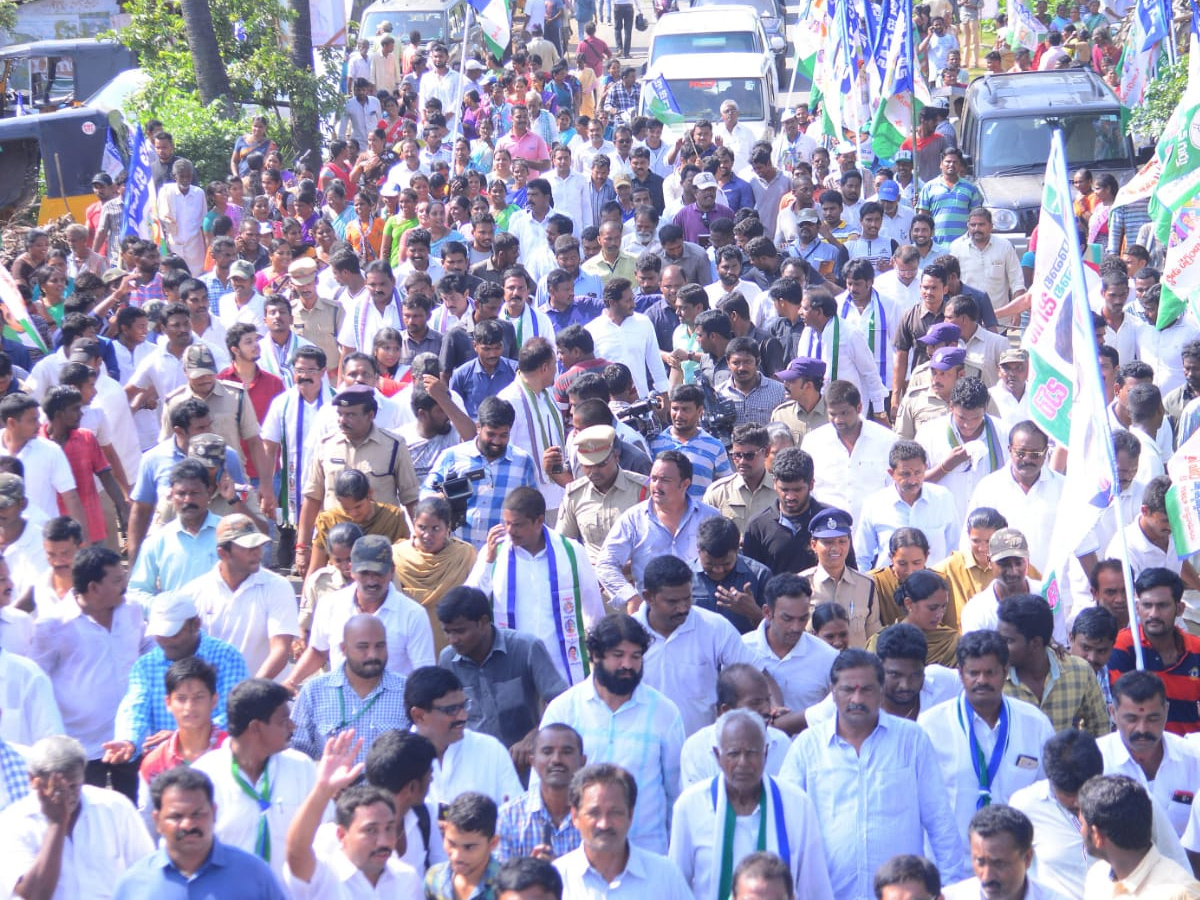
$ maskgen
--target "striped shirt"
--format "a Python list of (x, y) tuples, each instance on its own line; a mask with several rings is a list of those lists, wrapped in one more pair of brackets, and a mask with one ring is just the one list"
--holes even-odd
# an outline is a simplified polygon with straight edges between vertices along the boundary
[(701, 428), (689, 439), (682, 441), (675, 437), (673, 428), (662, 432), (650, 442), (651, 457), (656, 457), (662, 452), (668, 450), (679, 450), (689, 458), (693, 466), (693, 475), (688, 491), (690, 497), (700, 501), (709, 485), (715, 480), (732, 474), (733, 470), (723, 443)]
[(735, 425), (749, 424), (766, 425), (770, 422), (773, 411), (787, 399), (782, 383), (759, 374), (759, 381), (749, 392), (743, 393), (731, 379), (718, 389), (719, 397), (733, 402), (737, 412)]
[(935, 238), (945, 244), (967, 233), (967, 221), (970, 210), (983, 205), (983, 197), (978, 187), (973, 183), (961, 180), (950, 186), (940, 176), (937, 180), (928, 182), (922, 187), (917, 205), (919, 211), (928, 211), (935, 219)]
[(364, 742), (354, 762), (363, 762), (374, 740), (388, 730), (407, 730), (410, 725), (404, 702), (405, 678), (391, 671), (385, 670), (379, 683), (366, 697), (359, 697), (353, 688), (347, 685), (344, 665), (336, 670), (321, 674), (304, 682), (290, 713), (295, 726), (291, 747), (319, 761), (327, 739), (350, 729)]
[(551, 847), (554, 857), (560, 857), (581, 846), (581, 836), (568, 814), (556, 827), (545, 807), (540, 788), (536, 787), (500, 807), (498, 833), (501, 839), (495, 854), (501, 861), (533, 855), (533, 849), (543, 842), (543, 835), (547, 824), (552, 830)]
[(0, 738), (0, 811), (6, 808), (29, 793), (29, 775), (25, 759), (8, 743)]
[[(1145, 669), (1158, 675), (1164, 684), (1168, 702), (1167, 731), (1181, 735), (1200, 732), (1200, 677), (1194, 674), (1200, 670), (1200, 638), (1176, 628), (1176, 647), (1181, 651), (1177, 662), (1169, 668), (1165, 668), (1161, 655), (1143, 638), (1142, 644)], [(1123, 674), (1136, 668), (1131, 629), (1127, 627), (1119, 631), (1108, 666), (1110, 677), (1114, 685)]]

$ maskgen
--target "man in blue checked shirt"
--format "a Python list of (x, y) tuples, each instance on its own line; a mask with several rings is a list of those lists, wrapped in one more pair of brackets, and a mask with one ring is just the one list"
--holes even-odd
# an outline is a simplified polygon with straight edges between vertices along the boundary
[(534, 459), (525, 450), (509, 445), (510, 432), (515, 420), (515, 410), (511, 404), (496, 397), (487, 397), (480, 405), (477, 417), (478, 432), (474, 440), (461, 443), (444, 451), (434, 464), (422, 487), (422, 499), (440, 493), (439, 488), (452, 472), (461, 477), (470, 472), (483, 472), (481, 479), (470, 481), (470, 495), (466, 501), (466, 522), (457, 532), (458, 536), (479, 549), (486, 544), (488, 532), (492, 527), (502, 524), (502, 507), (505, 497), (511, 490), (523, 486), (537, 488), (538, 483)]
[(562, 722), (541, 727), (536, 736), (533, 749), (532, 766), (537, 775), (537, 783), (529, 791), (501, 806), (499, 825), (500, 843), (496, 851), (497, 858), (501, 860), (529, 856), (552, 860), (580, 847), (581, 837), (570, 816), (569, 787), (574, 775), (587, 762), (583, 750), (583, 739), (575, 729)]
[(25, 758), (10, 744), (0, 738), (0, 812), (29, 793), (29, 774)]
[(212, 721), (217, 728), (226, 729), (226, 700), (232, 688), (249, 677), (247, 666), (240, 652), (232, 645), (203, 633), (198, 610), (190, 596), (177, 593), (164, 593), (156, 597), (150, 607), (147, 634), (155, 639), (157, 647), (137, 659), (130, 673), (128, 689), (117, 710), (113, 741), (106, 744), (106, 762), (119, 763), (133, 759), (167, 739), (175, 728), (175, 723), (166, 706), (165, 674), (172, 662), (195, 655), (216, 669), (218, 698)]
[(688, 495), (699, 502), (709, 485), (715, 480), (734, 474), (723, 442), (699, 427), (705, 403), (704, 389), (694, 384), (681, 384), (672, 389), (670, 396), (670, 409), (671, 427), (653, 439), (650, 448), (653, 457), (666, 450), (679, 450), (692, 461), (693, 473)]

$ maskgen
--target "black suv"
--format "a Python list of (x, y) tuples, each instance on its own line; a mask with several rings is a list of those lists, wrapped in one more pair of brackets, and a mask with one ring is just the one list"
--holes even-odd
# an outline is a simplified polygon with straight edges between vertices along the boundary
[(1011, 240), (1021, 251), (1038, 220), (1052, 131), (1056, 127), (1063, 129), (1070, 172), (1086, 167), (1096, 174), (1110, 172), (1123, 184), (1136, 170), (1133, 144), (1122, 129), (1120, 100), (1091, 68), (1071, 68), (1052, 71), (990, 74), (975, 78), (966, 90), (959, 125), (959, 141), (970, 171), (992, 213), (996, 233)]

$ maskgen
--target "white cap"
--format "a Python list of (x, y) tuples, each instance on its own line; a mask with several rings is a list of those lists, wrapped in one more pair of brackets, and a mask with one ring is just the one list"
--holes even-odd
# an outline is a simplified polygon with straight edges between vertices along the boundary
[(694, 190), (701, 190), (710, 188), (715, 189), (719, 186), (713, 174), (708, 172), (700, 172), (694, 176), (693, 183)]
[(158, 595), (153, 601), (150, 609), (147, 627), (147, 634), (153, 637), (173, 637), (178, 633), (185, 623), (199, 615), (197, 607), (191, 597), (178, 591)]

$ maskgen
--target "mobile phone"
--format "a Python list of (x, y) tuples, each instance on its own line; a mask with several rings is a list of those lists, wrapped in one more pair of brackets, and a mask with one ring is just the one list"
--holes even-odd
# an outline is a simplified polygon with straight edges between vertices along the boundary
[(548, 822), (543, 825), (542, 832), (542, 839), (541, 843), (549, 847), (553, 847), (552, 843), (554, 835), (554, 829), (551, 823)]

